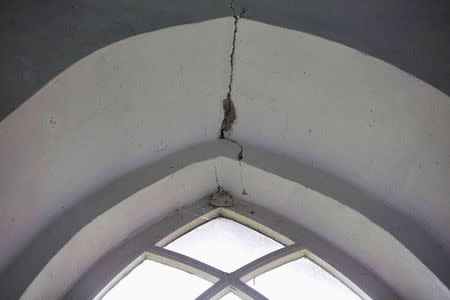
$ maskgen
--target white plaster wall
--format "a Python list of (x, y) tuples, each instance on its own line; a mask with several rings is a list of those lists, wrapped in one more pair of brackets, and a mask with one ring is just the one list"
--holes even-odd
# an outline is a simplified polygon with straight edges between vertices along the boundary
[[(145, 225), (153, 223), (166, 214), (213, 192), (216, 187), (216, 174), (218, 183), (232, 194), (236, 201), (241, 198), (273, 211), (285, 218), (313, 231), (361, 262), (393, 287), (403, 299), (450, 299), (450, 292), (440, 280), (410, 252), (390, 234), (359, 213), (327, 196), (295, 182), (263, 170), (257, 166), (264, 164), (264, 159), (275, 159), (269, 155), (262, 155), (251, 149), (247, 151), (247, 155), (254, 165), (250, 165), (245, 162), (239, 163), (234, 157), (239, 148), (230, 142), (205, 145), (203, 155), (205, 160), (183, 166), (173, 174), (158, 180), (147, 188), (142, 189), (102, 214), (88, 224), (73, 237), (50, 261), (27, 289), (21, 299), (56, 299), (61, 297), (73, 283), (110, 249), (117, 246)], [(171, 164), (166, 164), (154, 169), (156, 174), (164, 174)], [(190, 157), (197, 148), (179, 153), (183, 157)], [(218, 148), (223, 150), (224, 156), (212, 158), (219, 152)], [(247, 197), (241, 195), (243, 185), (248, 193)], [(288, 171), (295, 174), (295, 168)]]
[[(262, 170), (257, 167), (259, 163), (253, 150), (246, 153), (256, 166), (248, 165), (245, 161), (241, 164), (228, 158), (218, 158), (220, 184), (237, 198), (241, 198), (272, 211), (276, 211), (279, 215), (312, 231), (330, 242), (362, 263), (390, 284), (402, 299), (450, 299), (450, 291), (438, 278), (409, 251), (390, 234), (356, 211), (310, 188), (298, 183)], [(248, 195), (241, 195), (243, 185)], [(293, 174), (296, 172), (294, 168), (287, 171)]]
[(450, 250), (450, 98), (427, 84), (383, 62), (341, 45), (307, 34), (243, 19), (239, 21), (232, 95), (238, 116), (232, 135), (238, 141), (270, 150), (309, 164), (326, 171), (368, 192), (387, 204), (419, 221)]
[(73, 285), (83, 273), (109, 250), (117, 246), (127, 238), (143, 227), (146, 223), (153, 223), (165, 215), (170, 213), (176, 209), (193, 202), (210, 193), (214, 192), (215, 186), (215, 179), (214, 174), (215, 160), (196, 163), (173, 174), (136, 193), (95, 219), (74, 236), (45, 267), (24, 293), (21, 299), (37, 300), (60, 299), (71, 285)]
[[(222, 117), (222, 101), (227, 91), (233, 24), (232, 17), (195, 24), (176, 27), (134, 37), (95, 52), (61, 74), (0, 124), (0, 239), (9, 241), (0, 245), (0, 269), (6, 266), (40, 231), (63, 211), (85, 196), (126, 172), (194, 144), (216, 140)], [(450, 99), (426, 84), (388, 65), (346, 47), (305, 34), (240, 19), (238, 29), (232, 95), (239, 117), (230, 136), (242, 143), (270, 150), (298, 161), (310, 163), (375, 195), (382, 201), (414, 218), (450, 249), (450, 155)], [(367, 231), (344, 232), (346, 227), (356, 225), (344, 223), (330, 231), (340, 217), (318, 206), (308, 208), (322, 217), (314, 222), (302, 219), (297, 221), (324, 237), (331, 240), (386, 278), (391, 278), (390, 269), (375, 265), (373, 253), (367, 253), (367, 246), (356, 247)], [(56, 256), (27, 292), (37, 291), (49, 299), (63, 292), (71, 280), (111, 246), (115, 245), (142, 223), (145, 215), (141, 215), (131, 227), (124, 228), (121, 234), (77, 256), (79, 261), (86, 259), (86, 263), (71, 269), (74, 273), (57, 283), (54, 276), (62, 268), (65, 256)], [(202, 175), (212, 173), (210, 167), (201, 168), (194, 175), (209, 182), (201, 185), (195, 177), (183, 177), (185, 185), (195, 185), (185, 202), (211, 189), (215, 183)], [(428, 285), (414, 285), (420, 278), (420, 264), (413, 256), (413, 269), (404, 269), (416, 275), (401, 290), (407, 297), (417, 291), (417, 299), (424, 299), (417, 289)], [(181, 204), (172, 198), (167, 203), (149, 200), (149, 205), (155, 204), (152, 219)], [(99, 219), (90, 224), (96, 231), (75, 236), (69, 243), (77, 240), (79, 244), (62, 252), (66, 255), (97, 234)], [(430, 283), (438, 292), (431, 295), (438, 300), (446, 288), (425, 269)], [(266, 202), (266, 206), (283, 214), (295, 202), (281, 201), (278, 207), (275, 202)], [(344, 241), (349, 241), (353, 248), (345, 248)], [(270, 179), (260, 183), (270, 186)], [(399, 283), (401, 279), (393, 278), (392, 283)], [(253, 180), (264, 179), (256, 174)], [(288, 216), (295, 219), (294, 210)], [(237, 189), (237, 183), (229, 188)]]
[(137, 36), (117, 43), (95, 52), (61, 74), (29, 100), (0, 124), (0, 240), (9, 242), (0, 244), (0, 271), (50, 221), (81, 198), (122, 174), (139, 166), (196, 143), (216, 138), (223, 114), (221, 104), (227, 91), (233, 20), (228, 18), (191, 25), (175, 27)]

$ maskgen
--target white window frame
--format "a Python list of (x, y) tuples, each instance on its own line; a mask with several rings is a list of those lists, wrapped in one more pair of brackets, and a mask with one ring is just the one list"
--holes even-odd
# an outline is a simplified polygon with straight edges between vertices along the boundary
[[(277, 267), (305, 256), (316, 263), (343, 283), (363, 299), (398, 299), (397, 295), (383, 281), (362, 265), (326, 241), (304, 228), (253, 204), (241, 200), (235, 201), (233, 206), (225, 208), (216, 208), (209, 205), (209, 200), (204, 198), (189, 206), (177, 210), (172, 214), (149, 226), (129, 239), (95, 263), (67, 293), (64, 299), (100, 299), (143, 260), (148, 259), (189, 272), (213, 283), (213, 285), (196, 298), (201, 300), (212, 299), (219, 299), (226, 294), (231, 291), (243, 299), (268, 299), (257, 291), (246, 284), (248, 280)], [(162, 248), (166, 245), (191, 230), (219, 216), (230, 219), (249, 227), (287, 246), (270, 253), (251, 262), (231, 273), (224, 272), (190, 257)]]

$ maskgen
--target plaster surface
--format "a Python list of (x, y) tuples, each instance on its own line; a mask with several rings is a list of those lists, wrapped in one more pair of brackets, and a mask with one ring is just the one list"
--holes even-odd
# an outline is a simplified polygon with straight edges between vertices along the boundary
[[(408, 250), (384, 230), (356, 211), (310, 188), (289, 180), (281, 176), (266, 172), (252, 165), (243, 164), (244, 183), (245, 189), (249, 196), (240, 196), (248, 201), (264, 207), (291, 221), (301, 225), (336, 245), (345, 252), (356, 258), (381, 278), (383, 278), (399, 294), (401, 299), (450, 299), (450, 292), (447, 287)], [(229, 158), (225, 158), (220, 161), (223, 177), (221, 182), (227, 191), (231, 191), (233, 195), (240, 195), (242, 191), (242, 184), (239, 178), (241, 168), (238, 163), (224, 162)], [(273, 156), (265, 158), (275, 160)], [(254, 161), (258, 167), (257, 157)], [(254, 152), (250, 151), (250, 158)], [(286, 173), (295, 173), (290, 170)]]
[(105, 214), (100, 215), (74, 235), (72, 239), (52, 258), (26, 290), (20, 299), (60, 299), (64, 294), (79, 278), (93, 264), (103, 255), (131, 236), (144, 225), (158, 220), (163, 216), (185, 205), (193, 202), (214, 191), (215, 187), (214, 170), (214, 164), (211, 160), (194, 164), (156, 182), (130, 196), (127, 201), (122, 201), (113, 207)]
[(10, 243), (0, 243), (0, 270), (4, 268), (11, 258), (21, 252), (34, 236), (66, 209), (72, 206), (81, 198), (93, 192), (119, 176), (148, 162), (157, 160), (170, 153), (196, 143), (216, 138), (222, 112), (221, 102), (227, 90), (229, 68), (228, 59), (234, 20), (227, 18), (198, 24), (171, 28), (132, 38), (101, 50), (86, 58), (61, 74), (0, 124), (0, 189), (1, 193), (0, 212), (0, 237)]
[[(450, 299), (450, 293), (444, 284), (405, 247), (387, 232), (356, 211), (316, 191), (298, 183), (260, 169), (256, 166), (265, 163), (261, 158), (277, 160), (277, 158), (250, 148), (248, 156), (253, 158), (253, 166), (233, 158), (239, 148), (228, 141), (203, 145), (204, 153), (200, 156), (213, 157), (222, 151), (222, 156), (194, 163), (178, 164), (174, 173), (133, 194), (95, 218), (74, 235), (54, 256), (33, 281), (21, 298), (26, 299), (55, 299), (61, 297), (80, 276), (95, 262), (110, 249), (118, 246), (145, 225), (157, 221), (166, 214), (213, 192), (217, 186), (217, 182), (233, 195), (237, 202), (241, 198), (275, 212), (288, 220), (311, 230), (355, 258), (388, 283), (403, 299)], [(177, 154), (181, 157), (201, 157), (195, 154), (200, 149), (195, 147)], [(249, 191), (247, 196), (241, 195), (243, 185), (240, 178), (241, 167), (245, 175), (244, 187)], [(169, 160), (158, 168), (154, 168), (156, 174), (160, 174), (171, 165)], [(146, 170), (151, 170), (153, 166), (148, 166)]]
[[(215, 168), (230, 190), (238, 196), (248, 179), (251, 200), (277, 212), (326, 238), (373, 270), (407, 298), (422, 299), (428, 288), (433, 298), (447, 297), (449, 277), (450, 221), (450, 156), (450, 102), (448, 97), (427, 84), (385, 63), (347, 47), (303, 33), (241, 19), (238, 23), (232, 94), (238, 117), (229, 136), (243, 145), (243, 161), (257, 162), (259, 171), (243, 168), (235, 161), (226, 168)], [(43, 295), (51, 298), (61, 294), (93, 262), (144, 223), (144, 215), (127, 225), (132, 220), (117, 217), (123, 226), (121, 235), (105, 237), (91, 252), (86, 247), (90, 239), (99, 233), (96, 218), (120, 208), (124, 199), (181, 168), (153, 169), (155, 163), (173, 159), (190, 146), (217, 139), (223, 115), (221, 102), (227, 94), (234, 23), (233, 17), (170, 28), (130, 38), (93, 53), (58, 76), (0, 124), (0, 192), (0, 238), (10, 242), (0, 244), (0, 259), (2, 288), (18, 296), (32, 283), (25, 295)], [(169, 194), (166, 202), (141, 198), (141, 202), (156, 210), (148, 215), (150, 221), (173, 208), (206, 194), (216, 185), (213, 170), (209, 164), (174, 184), (193, 185), (186, 199), (178, 201), (179, 187)], [(224, 155), (216, 148), (214, 156), (201, 147), (186, 160), (184, 154), (179, 157), (185, 166)], [(82, 250), (71, 275), (59, 276), (62, 266), (78, 247)], [(374, 254), (370, 237), (378, 238), (387, 258)], [(257, 152), (249, 155), (252, 146), (287, 160), (283, 162)], [(326, 202), (316, 201), (304, 184), (327, 198)], [(121, 177), (142, 166), (149, 166), (144, 173)], [(121, 226), (108, 219), (105, 230)], [(27, 266), (25, 258), (34, 256), (38, 258)], [(267, 190), (272, 185), (283, 189), (277, 197), (277, 190)], [(233, 152), (229, 157), (235, 159), (239, 151)], [(392, 262), (403, 258), (398, 267)], [(362, 226), (348, 231), (355, 223)], [(289, 180), (298, 184), (290, 187)], [(303, 168), (294, 168), (296, 162)], [(302, 215), (304, 209), (311, 215)]]
[(439, 91), (394, 67), (379, 60), (338, 44), (307, 34), (241, 19), (237, 35), (232, 96), (238, 116), (232, 132), (232, 138), (250, 145), (257, 146), (295, 159), (327, 172), (368, 193), (374, 198), (369, 201), (383, 202), (425, 225), (426, 229), (450, 251), (450, 155), (450, 98)]
[[(202, 21), (232, 15), (228, 0), (206, 1), (186, 1), (168, 0), (163, 2), (152, 0), (99, 0), (94, 2), (89, 0), (46, 0), (42, 1), (20, 0), (16, 1), (1, 1), (0, 6), (0, 67), (2, 71), (0, 75), (0, 119), (4, 119), (13, 111), (58, 74), (82, 58), (105, 46), (131, 36), (172, 26)], [(421, 0), (367, 0), (362, 2), (357, 0), (330, 1), (304, 0), (295, 1), (287, 0), (234, 0), (234, 6), (246, 9), (246, 18), (278, 26), (310, 33), (331, 40), (336, 41), (388, 62), (436, 87), (445, 93), (450, 95), (450, 38), (450, 3), (446, 0), (425, 1)]]

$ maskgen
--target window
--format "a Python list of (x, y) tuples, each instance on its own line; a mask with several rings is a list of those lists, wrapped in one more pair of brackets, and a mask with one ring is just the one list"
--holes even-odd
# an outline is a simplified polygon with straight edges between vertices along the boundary
[(212, 266), (226, 272), (231, 272), (260, 257), (283, 247), (283, 245), (272, 239), (256, 231), (229, 219), (218, 217), (198, 227), (182, 236), (166, 246), (165, 248), (185, 255), (196, 259)]
[[(274, 239), (266, 235), (271, 230), (261, 225), (257, 231), (247, 226), (252, 222), (239, 223), (231, 219), (224, 208), (219, 208), (211, 220), (185, 232), (181, 236), (172, 238), (164, 244), (158, 243), (149, 250), (150, 255), (127, 274), (118, 281), (116, 285), (101, 294), (105, 300), (133, 299), (227, 299), (286, 299), (294, 297), (309, 299), (360, 299), (360, 296), (338, 279), (325, 270), (332, 269), (319, 259), (319, 266), (315, 261), (308, 258), (308, 251), (295, 243), (286, 243), (289, 239), (282, 237)], [(341, 275), (334, 270), (333, 274), (337, 274), (343, 279)], [(161, 257), (164, 259), (155, 259), (151, 257)]]
[(135, 268), (126, 276), (103, 297), (104, 300), (135, 299), (148, 299), (149, 294), (156, 299), (194, 299), (213, 284), (189, 273), (149, 260), (145, 260)]
[(360, 299), (356, 294), (329, 273), (307, 258), (303, 257), (295, 261), (286, 264), (265, 273), (247, 282), (248, 285), (260, 292), (269, 299), (288, 299), (290, 295), (298, 295), (299, 298), (306, 299), (332, 299), (336, 300), (355, 299)]

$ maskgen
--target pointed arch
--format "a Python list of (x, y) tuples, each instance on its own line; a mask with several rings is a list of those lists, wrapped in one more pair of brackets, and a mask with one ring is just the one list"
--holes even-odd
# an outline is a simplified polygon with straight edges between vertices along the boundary
[[(96, 263), (69, 292), (66, 297), (70, 299), (99, 299), (138, 264), (147, 258), (190, 272), (215, 284), (196, 299), (218, 299), (229, 291), (228, 287), (232, 287), (236, 291), (248, 299), (266, 299), (261, 294), (247, 286), (245, 282), (252, 278), (284, 264), (306, 256), (326, 270), (342, 282), (363, 299), (370, 299), (368, 293), (374, 299), (397, 299), (396, 294), (379, 279), (351, 258), (311, 232), (286, 220), (283, 224), (278, 223), (279, 217), (264, 209), (241, 199), (235, 201), (234, 206), (227, 208), (215, 208), (209, 205), (209, 198), (204, 198), (189, 206), (180, 209), (156, 223), (151, 225)], [(228, 274), (199, 261), (179, 253), (168, 250), (162, 247), (193, 229), (219, 216), (225, 217), (247, 226), (279, 241), (283, 241), (286, 246), (257, 259)], [(174, 230), (174, 226), (180, 226)]]

